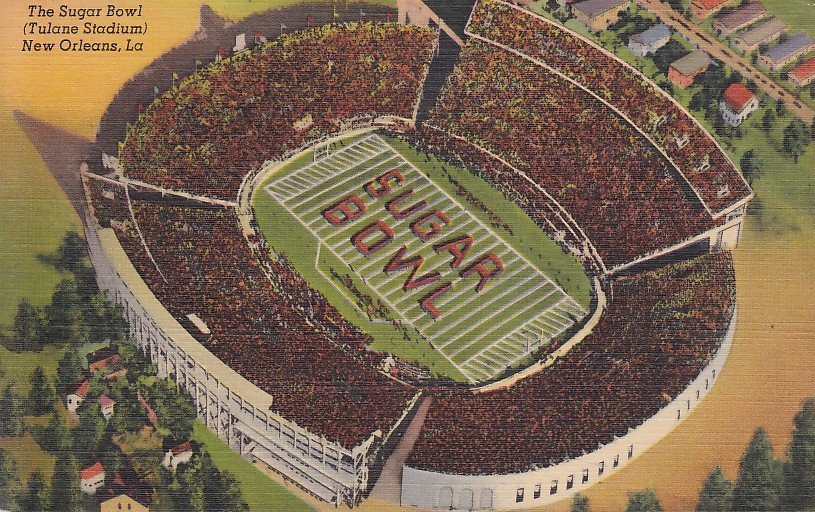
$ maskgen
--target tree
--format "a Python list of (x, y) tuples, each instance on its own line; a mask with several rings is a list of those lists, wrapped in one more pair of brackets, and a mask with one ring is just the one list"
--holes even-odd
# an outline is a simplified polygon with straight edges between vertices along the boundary
[(82, 360), (78, 353), (75, 349), (71, 349), (60, 359), (57, 370), (56, 388), (59, 395), (63, 398), (73, 391), (73, 387), (81, 381), (84, 377), (84, 368), (82, 364)]
[(650, 488), (644, 490), (635, 492), (629, 494), (629, 500), (625, 512), (663, 512), (663, 509), (654, 489)]
[(78, 425), (71, 431), (74, 447), (81, 447), (79, 462), (84, 465), (89, 464), (97, 460), (105, 433), (106, 424), (100, 413), (100, 409), (96, 401), (87, 400), (79, 409), (80, 420)]
[(769, 132), (772, 129), (775, 122), (776, 116), (773, 110), (767, 109), (764, 114), (762, 118), (762, 128), (765, 132)]
[(747, 180), (751, 183), (756, 179), (760, 177), (763, 169), (763, 164), (757, 155), (755, 149), (749, 149), (742, 157), (739, 162), (742, 172)]
[(10, 385), (5, 388), (2, 398), (0, 398), (0, 435), (11, 436), (18, 436), (23, 434), (23, 424), (19, 409), (18, 399), (13, 393)]
[(59, 453), (65, 450), (68, 446), (69, 439), (68, 436), (68, 429), (65, 420), (59, 410), (55, 410), (49, 422), (45, 427), (43, 431), (42, 441), (44, 449), (52, 453)]
[(64, 279), (57, 284), (50, 303), (45, 308), (45, 342), (59, 344), (68, 342), (75, 346), (83, 345), (89, 338), (82, 312), (82, 305), (74, 281)]
[(764, 430), (759, 427), (747, 447), (740, 462), (738, 478), (733, 491), (733, 510), (769, 511), (777, 510), (779, 506), (779, 490), (780, 478), (778, 465), (772, 455), (772, 448), (769, 438)]
[(9, 341), (8, 346), (9, 350), (16, 352), (31, 351), (39, 351), (42, 347), (42, 319), (39, 310), (25, 299), (18, 304), (18, 311), (14, 318), (13, 333)]
[(79, 470), (77, 462), (73, 455), (63, 454), (57, 457), (51, 485), (51, 509), (66, 512), (83, 512), (83, 501), (78, 472)]
[(20, 491), (20, 482), (16, 475), (16, 463), (9, 453), (5, 450), (0, 449), (0, 507), (7, 508), (15, 508), (16, 499)]
[(796, 510), (815, 507), (815, 398), (808, 398), (804, 403), (802, 408), (793, 419), (794, 429), (788, 450), (789, 461), (785, 468), (785, 502), (789, 509)]
[(708, 476), (702, 488), (696, 508), (696, 512), (727, 512), (732, 510), (732, 499), (733, 485), (726, 477), (721, 467), (716, 467)]
[(45, 480), (41, 472), (37, 471), (32, 474), (29, 479), (27, 492), (21, 501), (22, 509), (26, 512), (48, 512), (50, 509), (49, 489)]
[(161, 427), (168, 430), (171, 438), (178, 443), (189, 439), (196, 415), (195, 407), (190, 398), (186, 395), (179, 392), (172, 381), (160, 381), (150, 388), (151, 403), (158, 418)]
[(36, 415), (40, 415), (53, 410), (56, 397), (54, 388), (46, 376), (42, 367), (37, 365), (30, 377), (31, 388), (29, 394), (29, 401), (32, 413)]
[(84, 260), (87, 253), (85, 242), (76, 231), (71, 230), (67, 232), (55, 254), (55, 265), (58, 269), (62, 269), (74, 272), (84, 264)]
[(784, 130), (783, 139), (783, 144), (785, 151), (789, 153), (793, 158), (794, 162), (797, 164), (799, 158), (806, 148), (808, 141), (807, 129), (803, 122), (799, 119), (795, 117)]
[(589, 503), (589, 498), (578, 491), (573, 497), (571, 508), (571, 512), (590, 512)]

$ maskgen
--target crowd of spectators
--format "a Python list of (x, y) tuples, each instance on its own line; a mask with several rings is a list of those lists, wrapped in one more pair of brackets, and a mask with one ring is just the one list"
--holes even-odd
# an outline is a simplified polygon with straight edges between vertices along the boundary
[(693, 260), (672, 264), (638, 275), (617, 278), (613, 283), (613, 295), (604, 318), (587, 338), (547, 369), (505, 389), (477, 394), (464, 390), (439, 390), (425, 420), (424, 427), (406, 465), (414, 468), (453, 474), (507, 474), (543, 468), (589, 453), (623, 435), (652, 416), (684, 390), (709, 362), (720, 345), (733, 314), (735, 283), (730, 255), (726, 252), (701, 256)]
[[(470, 40), (461, 53), (459, 61), (431, 115), (430, 125), (479, 145), (502, 158), (548, 192), (574, 219), (587, 235), (609, 269), (684, 241), (713, 227), (714, 223), (698, 201), (672, 174), (668, 162), (630, 125), (585, 91), (520, 57), (477, 40)], [(510, 185), (515, 190), (530, 193), (526, 211), (535, 218), (535, 203), (543, 194), (517, 173), (504, 173), (491, 180), (498, 187)]]
[[(248, 380), (273, 396), (272, 410), (315, 433), (348, 448), (358, 445), (378, 429), (387, 432), (401, 415), (416, 390), (378, 372), (375, 368), (377, 357), (366, 349), (370, 339), (341, 316), (320, 293), (309, 286), (287, 261), (273, 256), (260, 246), (263, 263), (259, 260), (242, 234), (234, 211), (201, 203), (194, 205), (131, 198), (138, 232), (126, 206), (126, 197), (92, 193), (95, 212), (113, 212), (109, 222), (137, 270), (157, 297), (182, 324), (188, 324), (187, 315), (195, 313), (211, 332), (206, 336), (192, 326), (187, 326), (208, 350)], [(139, 237), (139, 231), (143, 236), (149, 254)]]
[(437, 33), (432, 29), (389, 23), (366, 22), (343, 25), (329, 25), (283, 35), (249, 52), (243, 52), (209, 66), (185, 79), (169, 92), (152, 103), (129, 130), (119, 154), (126, 176), (169, 189), (227, 200), (234, 200), (243, 177), (267, 160), (274, 159), (321, 137), (338, 132), (347, 120), (385, 116), (412, 118), (419, 99), (419, 93), (438, 42)]
[(750, 189), (723, 152), (717, 148), (711, 136), (663, 92), (657, 89), (632, 68), (613, 58), (598, 47), (546, 20), (510, 6), (500, 0), (479, 0), (474, 8), (467, 31), (510, 48), (542, 62), (579, 83), (616, 108), (651, 137), (676, 164), (713, 213), (724, 210), (750, 194)]

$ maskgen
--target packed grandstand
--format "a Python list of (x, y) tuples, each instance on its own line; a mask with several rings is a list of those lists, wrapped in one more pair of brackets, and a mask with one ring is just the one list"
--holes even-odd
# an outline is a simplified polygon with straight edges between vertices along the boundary
[[(446, 475), (505, 475), (540, 470), (586, 455), (636, 429), (687, 389), (718, 353), (735, 314), (735, 277), (727, 243), (722, 243), (721, 232), (741, 222), (733, 213), (751, 197), (751, 190), (713, 139), (664, 93), (599, 48), (569, 32), (499, 0), (479, 0), (466, 30), (470, 36), (426, 121), (416, 124), (417, 109), (440, 42), (437, 29), (380, 21), (334, 23), (292, 31), (195, 71), (147, 106), (127, 129), (115, 164), (83, 177), (92, 215), (99, 229), (111, 229), (148, 289), (204, 348), (274, 400), (263, 408), (338, 447), (351, 450), (375, 435), (383, 439), (410, 416), (418, 395), (434, 399), (406, 465), (416, 469)], [(370, 336), (350, 322), (242, 217), (241, 190), (269, 162), (278, 162), (352, 128), (388, 131), (441, 158), (458, 163), (484, 179), (525, 212), (545, 232), (579, 257), (608, 301), (596, 325), (565, 353), (519, 380), (478, 390), (441, 379), (419, 382), (382, 372), (383, 355), (370, 350)], [(319, 461), (310, 445), (303, 447), (292, 436), (291, 448), (275, 447), (290, 466), (277, 470), (321, 498), (355, 503), (365, 494), (315, 491), (307, 469)], [(652, 260), (647, 269), (636, 263), (689, 245), (704, 247), (677, 261)], [(385, 450), (371, 455), (370, 466), (388, 456)]]

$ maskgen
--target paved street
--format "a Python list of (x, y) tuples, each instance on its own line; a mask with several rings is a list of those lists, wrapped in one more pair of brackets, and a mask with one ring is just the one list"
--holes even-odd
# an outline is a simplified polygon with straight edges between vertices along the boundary
[(714, 57), (729, 65), (732, 69), (736, 69), (745, 77), (754, 80), (759, 88), (773, 98), (783, 100), (788, 110), (803, 120), (809, 125), (815, 117), (815, 112), (811, 108), (799, 101), (754, 66), (746, 59), (739, 56), (731, 49), (711, 35), (704, 32), (702, 28), (687, 20), (669, 6), (656, 0), (636, 0), (637, 4), (655, 14), (660, 20)]

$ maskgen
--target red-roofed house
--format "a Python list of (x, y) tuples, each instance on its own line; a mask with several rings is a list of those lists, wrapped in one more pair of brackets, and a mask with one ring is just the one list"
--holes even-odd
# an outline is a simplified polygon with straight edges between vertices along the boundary
[(788, 75), (790, 80), (799, 87), (805, 86), (812, 82), (815, 78), (815, 57), (811, 57), (789, 70)]
[(720, 101), (720, 111), (725, 121), (732, 126), (738, 126), (753, 112), (758, 109), (758, 100), (755, 94), (751, 91), (742, 83), (733, 83), (725, 91)]
[(166, 452), (162, 465), (165, 467), (175, 469), (180, 464), (189, 462), (193, 454), (191, 443), (191, 441), (187, 441), (172, 448)]
[(223, 47), (219, 47), (218, 46), (217, 51), (215, 58), (215, 62), (221, 62), (221, 61), (229, 56), (229, 52), (224, 48)]
[(98, 401), (100, 408), (100, 412), (105, 420), (109, 420), (113, 416), (114, 412), (115, 401), (109, 397), (103, 394), (99, 397)]
[(692, 17), (698, 19), (705, 19), (714, 13), (726, 6), (735, 2), (737, 0), (692, 0), (690, 8)]
[(93, 495), (99, 488), (103, 487), (105, 479), (105, 474), (104, 469), (101, 463), (98, 461), (92, 465), (85, 468), (80, 471), (80, 483), (82, 492)]
[(75, 412), (82, 403), (86, 396), (88, 388), (88, 381), (84, 380), (78, 385), (72, 393), (66, 396), (66, 409), (70, 412)]

